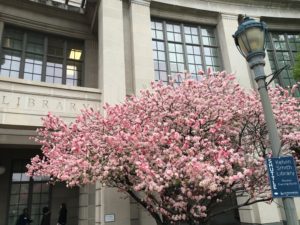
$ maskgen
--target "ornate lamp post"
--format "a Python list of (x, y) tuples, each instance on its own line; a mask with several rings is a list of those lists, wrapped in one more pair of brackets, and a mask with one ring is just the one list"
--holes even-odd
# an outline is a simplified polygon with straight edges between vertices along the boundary
[[(265, 23), (256, 21), (248, 17), (239, 17), (239, 25), (238, 29), (233, 36), (236, 45), (241, 54), (246, 58), (250, 67), (254, 72), (262, 104), (265, 118), (270, 139), (272, 151), (274, 157), (278, 157), (280, 154), (281, 142), (279, 136), (268, 93), (266, 83), (266, 76), (264, 70), (265, 60), (264, 62), (265, 52), (265, 43), (267, 27)], [(287, 222), (288, 225), (299, 225), (296, 212), (295, 205), (293, 198), (288, 197), (286, 198), (282, 198), (284, 206)]]

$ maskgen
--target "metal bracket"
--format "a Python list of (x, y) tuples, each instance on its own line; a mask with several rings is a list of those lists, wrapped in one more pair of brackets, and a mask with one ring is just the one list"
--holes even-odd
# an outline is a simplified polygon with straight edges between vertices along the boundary
[(290, 66), (291, 65), (286, 65), (281, 68), (266, 76), (267, 77), (268, 77), (272, 76), (271, 81), (270, 79), (268, 83), (267, 81), (266, 87), (267, 86), (275, 79), (279, 76), (282, 71), (289, 68)]

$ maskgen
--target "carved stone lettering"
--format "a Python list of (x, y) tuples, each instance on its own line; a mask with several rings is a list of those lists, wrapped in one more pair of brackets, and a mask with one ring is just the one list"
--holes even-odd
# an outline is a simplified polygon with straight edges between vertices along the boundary
[(20, 101), (21, 97), (17, 97), (17, 104), (16, 104), (18, 108), (20, 105)]
[(85, 109), (89, 109), (90, 108), (90, 104), (86, 103), (88, 104), (83, 103), (83, 106)]
[(63, 106), (62, 102), (58, 102), (56, 106), (56, 109), (59, 110), (63, 111)]
[(70, 108), (74, 111), (76, 111), (76, 104), (71, 102), (70, 104)]
[(3, 105), (7, 105), (8, 107), (9, 103), (7, 100), (7, 96), (3, 96), (2, 99), (2, 103)]
[(42, 100), (42, 108), (48, 109), (48, 100)]
[(23, 94), (25, 95), (14, 93), (6, 93), (2, 92), (0, 95), (0, 107), (5, 108), (23, 110), (25, 114), (27, 110), (32, 110), (39, 111), (46, 114), (49, 110), (49, 112), (57, 113), (66, 111), (75, 115), (80, 113), (81, 109), (88, 109), (92, 107), (96, 110), (99, 110), (100, 106), (96, 103), (84, 101), (68, 99), (54, 97), (36, 96)]
[(28, 107), (31, 108), (35, 107), (35, 100), (36, 99), (30, 98), (28, 100)]

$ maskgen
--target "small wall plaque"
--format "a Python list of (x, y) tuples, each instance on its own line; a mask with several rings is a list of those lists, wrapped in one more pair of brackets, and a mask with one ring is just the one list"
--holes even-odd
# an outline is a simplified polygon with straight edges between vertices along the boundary
[(104, 218), (104, 222), (115, 222), (115, 215), (113, 214), (105, 214)]

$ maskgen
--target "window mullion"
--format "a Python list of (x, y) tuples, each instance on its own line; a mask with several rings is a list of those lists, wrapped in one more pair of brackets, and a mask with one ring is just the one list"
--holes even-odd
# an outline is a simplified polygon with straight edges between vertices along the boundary
[[(270, 44), (271, 44), (272, 52), (274, 58), (274, 62), (275, 64), (276, 70), (279, 70), (278, 58), (277, 58), (275, 46), (273, 40), (273, 38), (271, 32), (267, 33), (269, 34)], [(282, 77), (281, 78), (280, 73), (278, 77), (279, 83), (282, 86), (284, 86), (284, 83)]]
[(288, 37), (287, 33), (284, 33), (285, 41), (289, 54), (291, 63), (292, 65), (290, 66), (294, 66), (295, 62), (294, 56), (292, 52), (288, 41)]
[(217, 49), (218, 58), (219, 66), (220, 70), (218, 71), (223, 71), (224, 69), (223, 59), (221, 50), (219, 46), (220, 46), (219, 37), (217, 32), (215, 28), (214, 30), (214, 34), (216, 42), (216, 44), (215, 42), (216, 46), (212, 46)]
[(24, 72), (25, 62), (26, 54), (27, 38), (27, 34), (28, 33), (24, 32), (23, 37), (22, 50), (21, 55), (20, 70), (19, 77), (20, 79), (24, 79)]
[(184, 29), (184, 25), (182, 24), (180, 25), (181, 29), (181, 35), (183, 47), (184, 60), (185, 70), (188, 71), (189, 71), (188, 62), (187, 52), (186, 43)]
[(63, 47), (63, 61), (62, 76), (62, 84), (66, 84), (66, 76), (67, 64), (66, 66), (67, 62), (67, 42), (65, 39)]
[[(204, 71), (207, 71), (205, 58), (204, 47), (202, 33), (201, 28), (200, 26), (196, 27), (198, 28), (198, 31), (199, 35), (198, 35), (200, 43), (200, 49), (201, 53), (202, 65)], [(198, 73), (198, 71), (195, 72)]]
[(47, 62), (48, 46), (48, 38), (49, 37), (45, 36), (44, 41), (44, 52), (43, 59), (42, 70), (41, 81), (45, 82), (46, 80), (46, 70), (47, 64), (46, 66)]
[[(169, 54), (169, 50), (168, 45), (167, 36), (166, 21), (163, 21), (163, 32), (164, 40), (165, 50), (166, 66), (167, 72), (167, 76), (171, 74), (170, 65)], [(169, 82), (169, 77), (167, 79)]]
[(33, 189), (33, 182), (34, 182), (32, 177), (30, 177), (29, 183), (28, 196), (28, 200), (27, 205), (30, 217), (31, 217), (32, 209), (32, 199), (33, 195), (32, 197)]
[(78, 75), (77, 80), (77, 86), (84, 86), (85, 84), (85, 64), (83, 63), (82, 62), (83, 59), (84, 62), (85, 58), (86, 43), (86, 39), (84, 42), (84, 46), (83, 48), (84, 50), (82, 51), (82, 60), (79, 60), (81, 63), (81, 71), (80, 78)]

